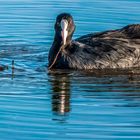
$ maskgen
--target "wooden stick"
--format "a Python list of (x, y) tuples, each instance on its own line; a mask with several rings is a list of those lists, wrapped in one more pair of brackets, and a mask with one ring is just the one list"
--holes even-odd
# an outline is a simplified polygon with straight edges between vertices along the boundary
[(12, 80), (14, 77), (14, 60), (12, 60)]

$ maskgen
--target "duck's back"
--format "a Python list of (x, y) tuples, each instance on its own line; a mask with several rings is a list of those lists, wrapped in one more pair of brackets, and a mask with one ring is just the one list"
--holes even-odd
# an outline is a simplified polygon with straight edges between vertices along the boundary
[(86, 35), (83, 36), (75, 40), (83, 43), (85, 43), (92, 42), (94, 38), (95, 39), (102, 39), (100, 38), (105, 39), (128, 39), (126, 40), (132, 39), (134, 39), (130, 41), (133, 42), (131, 41), (135, 41), (135, 39), (140, 42), (140, 24), (131, 24), (133, 25), (124, 26), (126, 27), (117, 30), (113, 30), (102, 32), (97, 33), (93, 33)]
[(87, 69), (111, 68), (120, 68), (139, 67), (140, 65), (140, 24), (137, 24), (133, 25), (129, 25), (121, 29), (117, 30), (107, 31), (100, 33), (89, 34), (81, 37), (72, 42), (71, 46), (67, 48), (65, 52), (63, 54), (64, 58), (67, 59), (70, 68)]

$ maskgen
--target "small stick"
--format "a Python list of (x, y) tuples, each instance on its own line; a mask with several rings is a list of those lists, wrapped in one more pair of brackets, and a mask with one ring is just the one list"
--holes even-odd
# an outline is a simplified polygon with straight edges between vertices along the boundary
[(14, 77), (14, 60), (12, 60), (12, 80)]
[(50, 70), (54, 65), (55, 64), (58, 57), (58, 56), (62, 50), (63, 46), (64, 45), (62, 45), (59, 50), (54, 59), (52, 63), (48, 68)]

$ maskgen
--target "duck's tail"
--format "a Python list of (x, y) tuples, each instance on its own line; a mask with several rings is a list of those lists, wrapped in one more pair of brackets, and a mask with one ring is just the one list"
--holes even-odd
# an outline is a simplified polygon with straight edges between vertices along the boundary
[(129, 38), (138, 39), (140, 39), (140, 24), (133, 24), (131, 25), (125, 26), (125, 27), (120, 30)]

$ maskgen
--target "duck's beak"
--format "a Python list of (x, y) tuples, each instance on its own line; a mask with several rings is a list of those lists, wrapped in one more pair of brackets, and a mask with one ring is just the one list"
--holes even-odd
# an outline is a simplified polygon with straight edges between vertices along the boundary
[(63, 45), (67, 44), (66, 43), (66, 41), (68, 33), (67, 29), (68, 25), (68, 21), (64, 19), (62, 19), (61, 24), (61, 29), (62, 29), (61, 33), (63, 41)]

